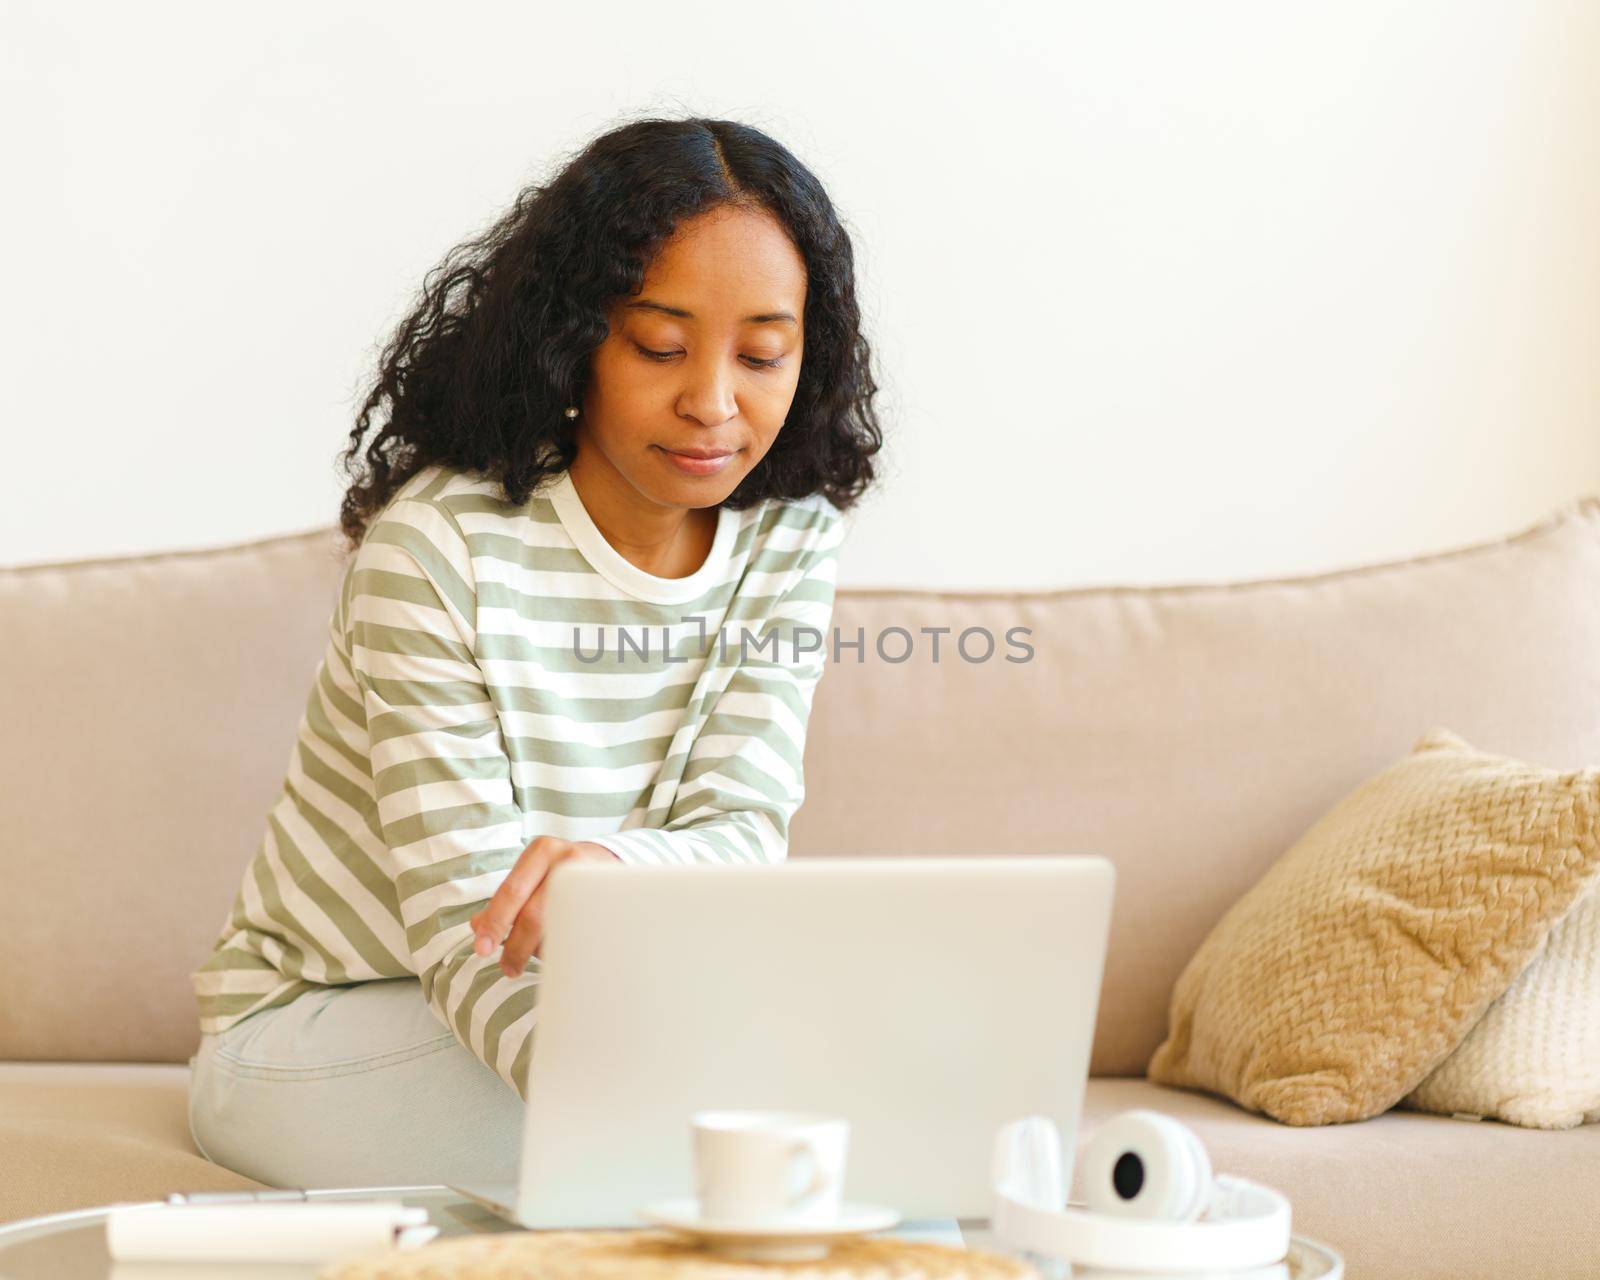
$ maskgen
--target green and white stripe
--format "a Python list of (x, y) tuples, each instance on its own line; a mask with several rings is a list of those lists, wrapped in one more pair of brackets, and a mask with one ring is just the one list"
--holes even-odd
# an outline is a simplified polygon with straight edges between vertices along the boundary
[(193, 975), (202, 1032), (214, 1033), (317, 986), (417, 975), (431, 1008), (462, 1042), (520, 1093), (524, 1088), (541, 961), (511, 980), (473, 950), (469, 918), (482, 908), (526, 845), (539, 834), (599, 842), (627, 863), (776, 862), (786, 857), (789, 822), (804, 797), (801, 761), (812, 696), (823, 671), (845, 517), (822, 496), (720, 512), (716, 541), (704, 567), (684, 580), (647, 576), (604, 542), (564, 473), (516, 507), (497, 498), (491, 481), (436, 466), (413, 476), (372, 524), (346, 573), (279, 796), (210, 959)]

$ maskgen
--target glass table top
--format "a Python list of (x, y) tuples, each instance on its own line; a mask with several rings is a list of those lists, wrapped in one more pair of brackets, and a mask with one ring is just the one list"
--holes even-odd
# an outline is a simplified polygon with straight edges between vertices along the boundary
[[(115, 1262), (107, 1252), (105, 1224), (110, 1205), (0, 1225), (0, 1280), (213, 1280), (315, 1280), (317, 1264)], [(315, 1189), (306, 1193), (306, 1199), (318, 1202), (349, 1200), (397, 1200), (406, 1205), (424, 1208), (442, 1238), (521, 1229), (446, 1186)], [(1237, 1280), (1339, 1280), (1344, 1270), (1336, 1254), (1317, 1244), (1296, 1237), (1285, 1263), (1235, 1274)], [(943, 1218), (906, 1221), (881, 1235), (1006, 1252), (993, 1239), (988, 1220)], [(1043, 1280), (1094, 1280), (1107, 1273), (1074, 1270), (1063, 1263), (1035, 1257), (1030, 1259)], [(637, 1230), (659, 1230), (641, 1221)], [(1137, 1280), (1135, 1273), (1118, 1273), (1126, 1280)], [(1218, 1280), (1217, 1273), (1208, 1273), (1208, 1280)]]

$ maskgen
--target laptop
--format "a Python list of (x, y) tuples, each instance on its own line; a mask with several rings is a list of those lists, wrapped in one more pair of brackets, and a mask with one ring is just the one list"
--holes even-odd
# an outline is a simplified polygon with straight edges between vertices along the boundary
[(1102, 856), (809, 857), (776, 864), (558, 865), (549, 887), (518, 1183), (453, 1188), (522, 1226), (533, 1228), (637, 1227), (642, 1206), (693, 1192), (690, 1115), (700, 1109), (787, 1109), (840, 1114), (850, 1121), (844, 1200), (895, 1207), (907, 1219), (986, 1218), (991, 1214), (991, 1144), (1003, 1123), (1032, 1114), (1050, 1116), (1073, 1151), (1095, 1024), (1113, 895), (1114, 869)]

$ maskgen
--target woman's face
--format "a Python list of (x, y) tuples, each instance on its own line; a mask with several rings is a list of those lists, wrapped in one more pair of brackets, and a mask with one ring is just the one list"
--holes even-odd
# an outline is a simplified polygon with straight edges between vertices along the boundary
[(731, 493), (771, 447), (793, 403), (803, 351), (803, 322), (807, 280), (806, 263), (773, 216), (724, 206), (682, 223), (647, 270), (640, 295), (620, 300), (608, 315), (609, 334), (595, 352), (577, 426), (578, 470), (590, 476), (609, 471), (649, 503), (674, 508), (714, 507)]

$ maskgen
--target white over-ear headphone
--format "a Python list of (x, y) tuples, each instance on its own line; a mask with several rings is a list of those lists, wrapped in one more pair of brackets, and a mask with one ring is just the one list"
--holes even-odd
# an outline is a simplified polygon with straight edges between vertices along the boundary
[(1213, 1175), (1206, 1151), (1192, 1129), (1154, 1110), (1133, 1110), (1116, 1115), (1099, 1126), (1082, 1153), (1082, 1182), (1086, 1208), (1069, 1207), (1066, 1202), (1071, 1166), (1063, 1173), (1063, 1147), (1055, 1122), (1037, 1114), (1002, 1126), (994, 1144), (992, 1233), (1002, 1246), (1035, 1252), (1083, 1266), (1141, 1271), (1196, 1272), (1270, 1266), (1286, 1258), (1290, 1242), (1290, 1205), (1278, 1191), (1238, 1178)]

